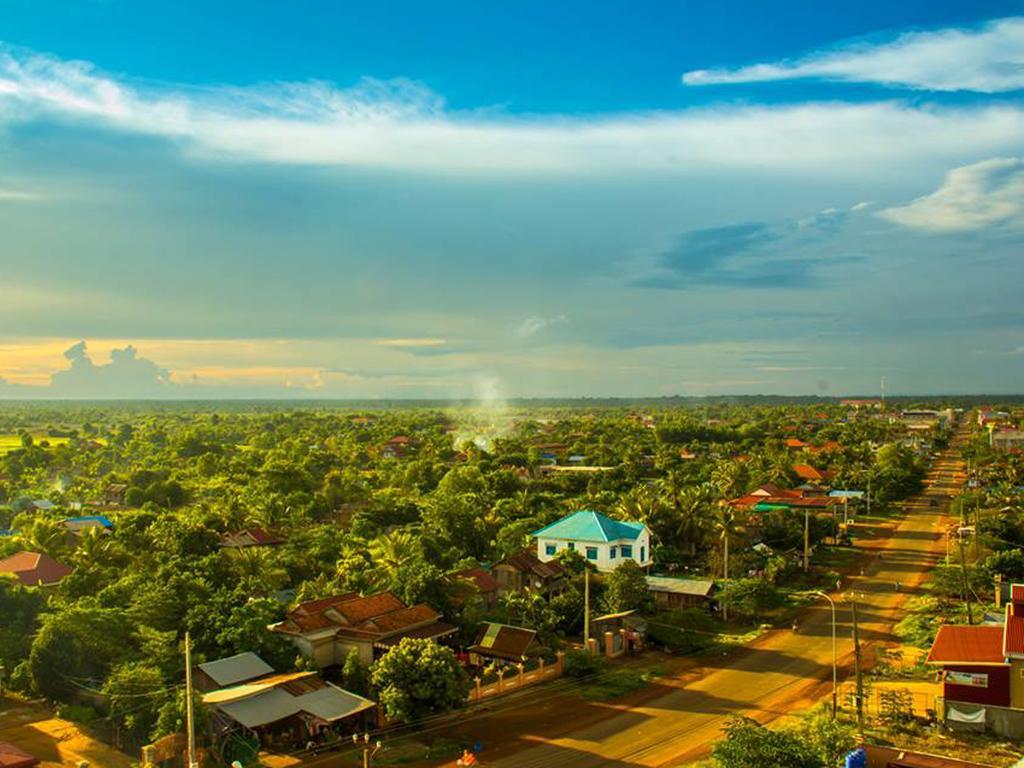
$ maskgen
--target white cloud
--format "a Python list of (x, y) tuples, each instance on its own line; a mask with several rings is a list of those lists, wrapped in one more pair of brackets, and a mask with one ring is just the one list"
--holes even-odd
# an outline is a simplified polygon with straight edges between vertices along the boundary
[(514, 335), (520, 338), (528, 338), (553, 325), (567, 322), (568, 318), (564, 313), (550, 318), (539, 316), (529, 316), (516, 326), (514, 330)]
[(892, 161), (933, 163), (936, 157), (959, 163), (972, 156), (1017, 153), (1024, 142), (1024, 110), (1015, 105), (961, 107), (913, 106), (898, 102), (723, 107), (593, 117), (519, 116), (447, 110), (440, 98), (411, 82), (367, 82), (346, 91), (323, 83), (281, 84), (250, 88), (191, 88), (128, 82), (103, 75), (89, 64), (0, 49), (0, 124), (34, 120), (58, 121), (165, 138), (193, 154), (214, 160), (472, 173), (620, 172), (694, 174), (733, 169), (833, 176), (870, 166), (890, 172)]
[(937, 91), (973, 91), (993, 93), (1024, 89), (1024, 18), (1012, 17), (990, 22), (978, 28), (950, 28), (941, 30), (908, 32), (886, 43), (858, 42), (811, 54), (797, 60), (758, 64), (732, 69), (695, 70), (682, 75), (686, 85), (736, 84), (806, 78), (869, 83)]
[(1024, 158), (995, 158), (970, 165), (957, 168), (948, 173), (941, 187), (933, 193), (919, 198), (903, 206), (891, 208), (878, 212), (882, 217), (910, 228), (940, 232), (971, 231), (1003, 223), (1024, 221)]
[(42, 200), (43, 196), (37, 193), (21, 190), (5, 188), (0, 188), (0, 201), (23, 202), (34, 202)]

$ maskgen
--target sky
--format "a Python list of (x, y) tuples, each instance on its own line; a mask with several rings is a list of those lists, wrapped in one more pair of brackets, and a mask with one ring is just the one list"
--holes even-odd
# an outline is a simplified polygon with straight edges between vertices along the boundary
[(1024, 379), (1024, 2), (713, 2), (319, 3), (0, 0), (0, 398), (359, 398), (578, 397), (731, 394), (874, 394), (883, 378), (890, 394), (1020, 393)]

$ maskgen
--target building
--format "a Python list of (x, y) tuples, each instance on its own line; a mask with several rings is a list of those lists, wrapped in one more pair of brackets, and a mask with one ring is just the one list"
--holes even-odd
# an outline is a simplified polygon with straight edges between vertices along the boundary
[(709, 607), (713, 601), (713, 595), (716, 590), (716, 586), (713, 580), (676, 578), (661, 576), (647, 576), (647, 581), (650, 592), (654, 598), (656, 607), (667, 610)]
[(0, 741), (0, 768), (32, 768), (40, 764), (40, 760), (11, 743)]
[(650, 547), (650, 535), (646, 526), (638, 522), (613, 520), (598, 512), (583, 510), (574, 513), (532, 533), (537, 539), (537, 557), (543, 562), (552, 561), (559, 552), (566, 549), (577, 551), (600, 571), (611, 571), (627, 560), (632, 560), (644, 568), (654, 563)]
[(809, 464), (795, 464), (792, 468), (793, 471), (800, 479), (810, 483), (821, 484), (828, 482), (831, 477), (831, 473), (826, 470), (820, 470)]
[(441, 621), (443, 615), (426, 604), (408, 606), (390, 591), (367, 596), (350, 593), (299, 604), (288, 613), (285, 620), (269, 626), (270, 630), (287, 636), (305, 657), (310, 658), (318, 669), (344, 664), (350, 651), (355, 649), (363, 663), (368, 665), (406, 637), (440, 640), (455, 634), (458, 628)]
[(238, 531), (228, 532), (222, 535), (218, 545), (223, 548), (242, 548), (262, 546), (271, 546), (283, 543), (283, 539), (260, 527), (252, 527)]
[(494, 622), (485, 622), (481, 626), (473, 645), (468, 648), (470, 655), (470, 663), (476, 666), (482, 666), (490, 660), (496, 660), (517, 663), (526, 662), (529, 658), (541, 655), (544, 650), (537, 640), (536, 631)]
[(492, 565), (492, 573), (499, 585), (498, 591), (499, 595), (514, 592), (534, 591), (549, 597), (564, 591), (566, 587), (566, 574), (564, 568), (555, 561), (542, 561), (537, 555), (535, 549), (525, 549)]
[(124, 506), (128, 488), (127, 484), (116, 483), (108, 485), (104, 491), (104, 502), (112, 506)]
[(219, 680), (231, 680), (225, 685), (206, 690), (201, 700), (209, 712), (212, 735), (218, 742), (239, 731), (256, 737), (263, 744), (293, 744), (323, 737), (327, 730), (356, 732), (366, 726), (365, 715), (376, 706), (373, 701), (344, 690), (323, 680), (316, 672), (307, 671), (279, 674), (255, 654), (247, 653), (200, 665), (194, 671), (198, 687)]
[(456, 593), (455, 599), (463, 602), (476, 598), (487, 608), (493, 608), (497, 603), (500, 585), (497, 579), (485, 569), (477, 567), (463, 570), (448, 575), (447, 579), (455, 588)]
[(0, 561), (0, 574), (8, 574), (12, 575), (25, 586), (36, 586), (43, 587), (55, 585), (72, 572), (72, 568), (56, 561), (45, 554), (23, 551), (10, 556)]
[[(1003, 625), (945, 625), (940, 628), (926, 661), (930, 665), (941, 667), (946, 722), (990, 724), (1001, 735), (1024, 736), (1024, 584), (1013, 584)], [(1004, 710), (1017, 710), (1009, 714)]]
[(196, 665), (193, 669), (193, 684), (200, 692), (208, 692), (236, 685), (273, 674), (273, 668), (253, 652), (246, 652), (237, 655), (214, 661)]
[(63, 526), (71, 533), (77, 535), (82, 535), (88, 531), (93, 529), (97, 529), (102, 533), (109, 533), (113, 527), (113, 522), (108, 518), (102, 515), (91, 515), (89, 516), (72, 517), (67, 518), (62, 521)]
[(1011, 451), (1024, 449), (1024, 430), (1014, 429), (995, 429), (990, 432), (990, 442), (993, 448), (1000, 451)]

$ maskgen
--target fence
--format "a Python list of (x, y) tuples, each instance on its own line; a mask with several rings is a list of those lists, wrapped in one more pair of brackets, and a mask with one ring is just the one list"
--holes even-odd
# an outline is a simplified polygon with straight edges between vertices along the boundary
[(497, 679), (493, 682), (485, 683), (482, 677), (475, 677), (468, 698), (471, 703), (486, 698), (510, 693), (532, 685), (557, 679), (565, 673), (565, 653), (559, 650), (553, 663), (546, 663), (543, 658), (538, 658), (536, 668), (528, 669), (526, 664), (521, 663), (508, 667), (499, 668), (496, 673)]

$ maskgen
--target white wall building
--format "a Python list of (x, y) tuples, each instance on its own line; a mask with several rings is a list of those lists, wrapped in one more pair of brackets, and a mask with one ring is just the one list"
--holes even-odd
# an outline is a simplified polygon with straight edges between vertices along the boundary
[(650, 546), (650, 533), (644, 524), (636, 522), (613, 520), (600, 513), (591, 511), (578, 511), (533, 533), (537, 540), (537, 556), (543, 562), (552, 561), (562, 549), (576, 550), (600, 571), (614, 571), (624, 560), (633, 560), (644, 568), (654, 563)]

